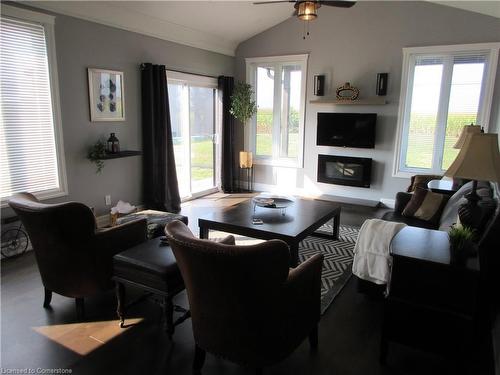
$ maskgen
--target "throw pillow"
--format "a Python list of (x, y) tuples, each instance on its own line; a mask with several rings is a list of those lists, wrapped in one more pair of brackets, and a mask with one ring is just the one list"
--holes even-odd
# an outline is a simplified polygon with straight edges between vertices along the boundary
[(402, 213), (403, 216), (416, 218), (436, 224), (438, 223), (443, 209), (447, 202), (449, 197), (445, 195), (432, 192), (428, 190), (420, 188), (417, 188)]
[(421, 188), (425, 189), (427, 188), (427, 184), (432, 180), (441, 180), (443, 176), (435, 175), (415, 175), (411, 177), (411, 180), (409, 188), (408, 186), (407, 192), (414, 192), (417, 188)]

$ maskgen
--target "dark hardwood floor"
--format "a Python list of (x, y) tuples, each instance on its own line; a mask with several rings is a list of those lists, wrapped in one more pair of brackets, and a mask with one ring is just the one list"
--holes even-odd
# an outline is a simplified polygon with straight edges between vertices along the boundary
[[(2, 262), (1, 289), (1, 362), (2, 368), (70, 368), (73, 374), (192, 374), (191, 367), (194, 351), (190, 320), (177, 327), (173, 344), (169, 341), (160, 324), (161, 311), (159, 306), (150, 300), (132, 308), (128, 313), (127, 322), (137, 318), (138, 323), (124, 330), (119, 328), (115, 313), (116, 301), (113, 291), (86, 300), (86, 322), (77, 323), (73, 300), (54, 294), (50, 310), (42, 309), (43, 291), (33, 252), (19, 258)], [(382, 302), (357, 293), (355, 280), (352, 278), (321, 319), (319, 330), (319, 350), (314, 355), (310, 353), (307, 340), (287, 359), (278, 365), (265, 369), (265, 374), (329, 374), (463, 374), (465, 370), (438, 357), (391, 343), (387, 366), (381, 366), (378, 361), (382, 310)], [(254, 372), (208, 354), (203, 373), (207, 375), (250, 374)], [(367, 218), (378, 216), (381, 210), (365, 207), (344, 205), (341, 217), (341, 224), (359, 226)], [(192, 229), (196, 229), (198, 215), (209, 208), (192, 206), (183, 211), (189, 216)], [(187, 306), (185, 293), (181, 293), (176, 300), (179, 305)]]

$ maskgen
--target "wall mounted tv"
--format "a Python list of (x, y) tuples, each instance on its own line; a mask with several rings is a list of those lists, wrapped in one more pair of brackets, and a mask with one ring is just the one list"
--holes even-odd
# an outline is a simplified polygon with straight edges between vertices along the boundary
[(317, 113), (317, 145), (360, 148), (375, 148), (375, 130), (377, 114), (373, 113)]

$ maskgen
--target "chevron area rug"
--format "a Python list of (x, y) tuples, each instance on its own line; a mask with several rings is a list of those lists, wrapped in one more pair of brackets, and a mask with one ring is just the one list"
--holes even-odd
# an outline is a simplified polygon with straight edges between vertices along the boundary
[[(302, 262), (311, 256), (317, 253), (322, 253), (324, 257), (322, 272), (321, 301), (321, 314), (325, 314), (324, 313), (348, 281), (352, 274), (353, 249), (359, 232), (359, 228), (341, 225), (339, 231), (339, 239), (336, 241), (323, 238), (310, 236), (301, 242), (299, 246), (299, 260)], [(333, 230), (332, 223), (327, 223), (321, 227), (318, 231), (332, 233)]]
[[(324, 313), (348, 281), (352, 274), (351, 269), (353, 258), (353, 250), (360, 228), (341, 225), (339, 231), (339, 239), (336, 241), (320, 237), (309, 236), (299, 244), (299, 261), (302, 262), (316, 253), (322, 253), (324, 257), (322, 273), (321, 300), (321, 313)], [(262, 242), (261, 240), (235, 235), (237, 245), (249, 245)], [(330, 221), (321, 227), (317, 232), (323, 232), (332, 233), (333, 229), (333, 222)], [(218, 231), (210, 231), (210, 239), (224, 238), (228, 234)]]

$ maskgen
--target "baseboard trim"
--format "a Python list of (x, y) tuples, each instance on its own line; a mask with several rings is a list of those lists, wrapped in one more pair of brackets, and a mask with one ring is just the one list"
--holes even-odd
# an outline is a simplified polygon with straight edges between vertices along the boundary
[(379, 206), (380, 202), (376, 200), (357, 198), (345, 196), (341, 196), (326, 194), (312, 194), (304, 189), (300, 188), (295, 188), (284, 191), (282, 187), (275, 185), (271, 185), (258, 183), (254, 183), (254, 191), (259, 192), (268, 192), (277, 194), (281, 195), (288, 194), (306, 198), (320, 199), (342, 203), (372, 207)]
[(381, 204), (385, 207), (393, 209), (395, 208), (395, 199), (393, 199), (381, 198), (380, 201)]

